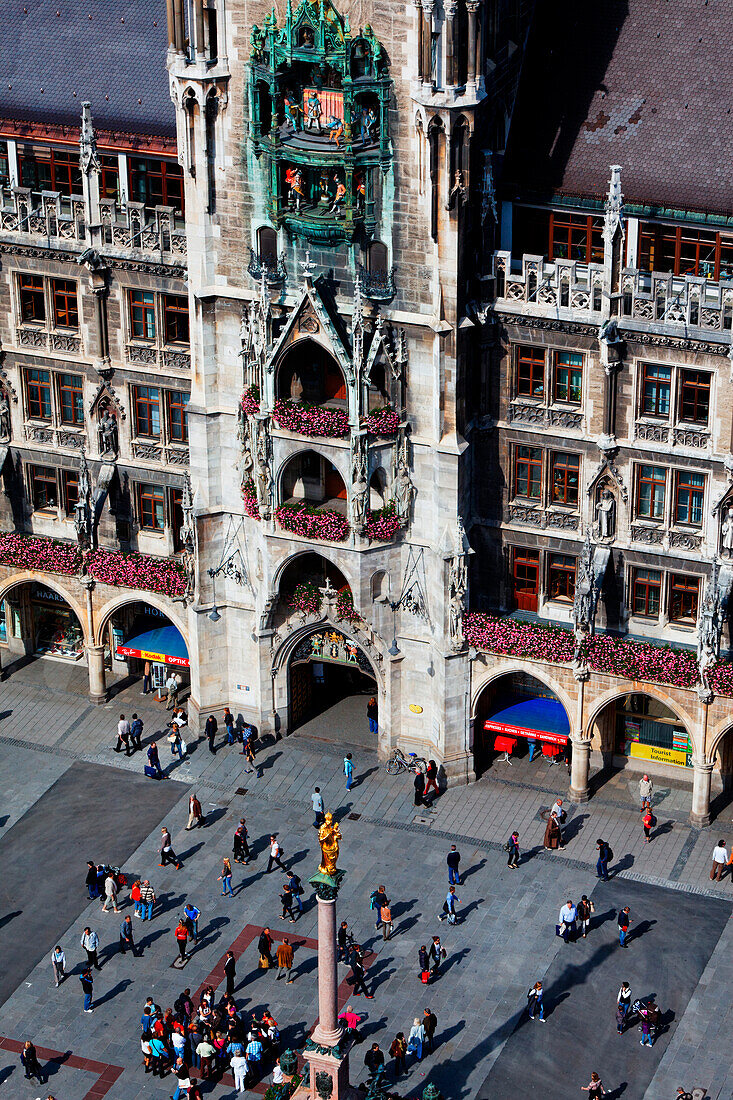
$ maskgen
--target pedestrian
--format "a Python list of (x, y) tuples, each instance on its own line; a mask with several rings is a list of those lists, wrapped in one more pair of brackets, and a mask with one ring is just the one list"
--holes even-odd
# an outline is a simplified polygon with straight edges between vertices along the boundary
[(676, 1096), (675, 1100), (693, 1100), (692, 1093), (685, 1090), (681, 1087), (678, 1087)]
[(646, 1045), (653, 1047), (654, 1035), (659, 1022), (659, 1009), (652, 998), (644, 1007), (640, 1008), (639, 1013), (641, 1017), (641, 1025), (642, 1037), (640, 1041), (640, 1045)]
[(519, 833), (514, 829), (505, 847), (508, 854), (507, 866), (512, 869), (517, 869), (520, 855), (519, 846)]
[(200, 827), (206, 823), (201, 804), (194, 791), (189, 798), (189, 811), (186, 829), (188, 831), (196, 825)]
[(143, 720), (135, 713), (133, 713), (130, 725), (130, 743), (133, 751), (142, 750), (142, 746), (141, 739), (144, 727)]
[(383, 935), (383, 941), (386, 941), (390, 939), (392, 933), (393, 925), (391, 909), (388, 902), (388, 904), (381, 907), (380, 913)]
[(214, 1057), (216, 1053), (214, 1046), (209, 1042), (208, 1038), (204, 1037), (195, 1049), (200, 1062), (201, 1079), (207, 1078), (212, 1075), (212, 1065)]
[(629, 926), (631, 922), (629, 906), (622, 908), (618, 915), (619, 941), (621, 947), (628, 947), (626, 942), (628, 935)]
[(265, 927), (261, 933), (258, 942), (258, 949), (260, 957), (260, 968), (265, 969), (271, 968), (274, 964), (271, 950), (273, 942), (269, 927)]
[(230, 1064), (234, 1078), (235, 1089), (242, 1094), (246, 1089), (246, 1081), (249, 1067), (245, 1055), (241, 1053), (231, 1055)]
[(81, 947), (85, 950), (87, 957), (87, 965), (97, 970), (102, 970), (98, 960), (98, 954), (99, 942), (97, 933), (85, 926), (80, 942)]
[(368, 1070), (373, 1081), (378, 1082), (381, 1078), (384, 1072), (384, 1057), (380, 1049), (378, 1044), (374, 1042), (364, 1056), (364, 1064)]
[(111, 903), (115, 913), (119, 913), (120, 911), (117, 905), (117, 900), (118, 888), (115, 879), (114, 873), (110, 871), (106, 875), (104, 882), (104, 901), (102, 907), (102, 912), (107, 912)]
[(137, 953), (135, 948), (133, 928), (131, 918), (128, 913), (120, 924), (119, 939), (121, 951), (124, 955), (129, 948), (131, 951), (134, 958)]
[(167, 1047), (164, 1040), (160, 1034), (153, 1033), (149, 1041), (151, 1053), (152, 1071), (153, 1077), (158, 1076), (162, 1079), (165, 1075), (169, 1054)]
[(543, 986), (541, 981), (537, 981), (528, 992), (527, 997), (527, 1003), (529, 1019), (534, 1021), (536, 1014), (541, 1022), (545, 1022), (544, 1015), (544, 1006), (543, 997), (544, 993)]
[(413, 781), (414, 791), (414, 805), (417, 807), (422, 806), (425, 787), (425, 777), (421, 771), (417, 770)]
[(252, 740), (251, 738), (246, 741), (243, 744), (242, 754), (245, 755), (246, 763), (251, 766), (245, 766), (245, 772), (249, 774), (255, 774), (256, 779), (260, 777), (260, 773), (256, 764), (255, 763), (255, 755)]
[(227, 732), (227, 744), (230, 745), (234, 743), (236, 739), (235, 734), (235, 722), (234, 717), (229, 707), (225, 707), (223, 718), (223, 723)]
[(160, 780), (169, 778), (163, 774), (160, 762), (157, 744), (154, 740), (148, 747), (147, 751), (148, 767), (150, 770), (145, 774), (152, 774)]
[(389, 901), (386, 894), (384, 885), (380, 885), (370, 894), (370, 909), (377, 913), (377, 919), (375, 923), (375, 930), (379, 929), (381, 922), (381, 911), (383, 907), (389, 905)]
[(396, 1033), (396, 1035), (389, 1049), (389, 1054), (394, 1060), (394, 1072), (396, 1077), (402, 1073), (406, 1072), (406, 1062), (407, 1044), (403, 1032)]
[(425, 1008), (422, 1021), (429, 1052), (432, 1052), (434, 1048), (434, 1037), (437, 1026), (437, 1017), (429, 1008)]
[(96, 865), (91, 861), (87, 862), (88, 869), (85, 880), (85, 884), (87, 888), (88, 896), (89, 900), (95, 900), (99, 895), (97, 887), (97, 870)]
[(444, 902), (442, 913), (438, 916), (441, 921), (447, 918), (449, 924), (454, 925), (457, 919), (456, 906), (460, 901), (456, 894), (456, 890), (455, 886), (450, 886)]
[(425, 1039), (424, 1028), (419, 1018), (414, 1018), (413, 1025), (409, 1033), (407, 1043), (407, 1052), (415, 1054), (418, 1062), (422, 1061), (423, 1046)]
[(140, 889), (141, 919), (146, 920), (152, 920), (153, 910), (156, 900), (156, 896), (154, 890), (150, 884), (149, 880), (145, 879), (141, 884)]
[(550, 813), (544, 835), (543, 845), (546, 850), (555, 850), (562, 847), (561, 840), (561, 830), (556, 814)]
[(189, 931), (181, 918), (174, 931), (174, 937), (176, 941), (179, 953), (180, 963), (185, 962), (187, 957), (187, 943), (189, 936)]
[(177, 1081), (177, 1087), (170, 1100), (179, 1100), (184, 1096), (188, 1097), (191, 1084), (189, 1076), (189, 1070), (182, 1057), (176, 1057), (173, 1072)]
[(235, 989), (236, 969), (236, 960), (231, 950), (226, 952), (224, 968), (224, 972), (226, 980), (226, 986), (225, 991), (227, 997), (232, 997)]
[(124, 744), (125, 755), (130, 756), (129, 742), (130, 734), (130, 723), (126, 719), (124, 714), (120, 714), (120, 718), (118, 724), (118, 731), (117, 742), (114, 751), (118, 754)]
[(168, 739), (171, 749), (171, 756), (178, 754), (180, 760), (182, 760), (184, 755), (184, 744), (179, 726), (174, 720), (170, 724), (170, 732)]
[(558, 820), (558, 824), (562, 827), (567, 819), (567, 814), (563, 807), (563, 800), (559, 796), (551, 808), (551, 814), (554, 814)]
[(626, 1018), (631, 1006), (632, 996), (632, 992), (628, 982), (623, 981), (617, 995), (617, 1008), (616, 1012), (617, 1032), (620, 1036), (623, 1034)]
[(137, 879), (133, 882), (130, 892), (130, 900), (132, 901), (134, 908), (134, 915), (140, 919), (142, 915), (141, 894), (141, 880)]
[(712, 859), (712, 865), (710, 873), (710, 879), (720, 881), (724, 873), (729, 860), (725, 839), (721, 838), (714, 849)]
[(270, 834), (270, 851), (267, 869), (267, 873), (270, 873), (275, 864), (284, 871), (288, 870), (281, 861), (282, 849), (278, 842), (275, 834)]
[(369, 732), (374, 735), (378, 735), (378, 706), (376, 697), (371, 696), (368, 702), (366, 710), (369, 728)]
[(259, 1038), (255, 1035), (250, 1040), (245, 1050), (245, 1055), (254, 1075), (259, 1076), (260, 1066), (264, 1051), (263, 1045)]
[(313, 811), (315, 819), (313, 823), (315, 828), (319, 828), (324, 819), (324, 804), (322, 796), (320, 792), (320, 788), (316, 786), (311, 797)]
[(434, 788), (435, 795), (439, 797), (440, 793), (437, 781), (438, 773), (437, 763), (433, 759), (429, 759), (428, 766), (425, 775), (425, 785), (423, 798), (426, 799), (430, 791), (431, 787)]
[(431, 946), (428, 952), (428, 960), (430, 967), (430, 971), (431, 979), (437, 977), (441, 961), (446, 958), (446, 952), (442, 945), (438, 936), (433, 936)]
[(561, 909), (559, 915), (559, 925), (560, 933), (566, 945), (570, 942), (574, 942), (576, 937), (576, 931), (577, 909), (569, 898), (566, 903)]
[(343, 770), (346, 777), (346, 789), (351, 791), (353, 778), (353, 760), (352, 753), (348, 752), (344, 758), (343, 763)]
[(280, 980), (284, 975), (286, 978), (286, 984), (292, 984), (293, 980), (292, 973), (294, 958), (294, 953), (293, 948), (288, 939), (284, 938), (282, 944), (279, 945), (276, 952), (277, 966), (278, 967), (277, 980)]
[(421, 945), (418, 952), (418, 957), (419, 977), (426, 985), (429, 981), (430, 975), (430, 967), (427, 949), (425, 945)]
[(81, 984), (84, 998), (83, 1003), (83, 1010), (88, 1013), (93, 1012), (93, 974), (90, 966), (86, 966), (82, 972), (79, 979)]
[(656, 823), (656, 820), (650, 809), (647, 809), (642, 819), (643, 829), (646, 843), (650, 843), (651, 839), (651, 831)]
[(599, 837), (596, 842), (596, 849), (599, 853), (596, 866), (596, 873), (597, 877), (604, 881), (609, 881), (608, 866), (613, 858), (613, 852), (607, 842)]
[(65, 953), (58, 944), (52, 951), (50, 956), (55, 982), (56, 989), (58, 988), (61, 982), (65, 979), (66, 975), (65, 971), (66, 961)]
[(248, 843), (248, 832), (246, 826), (246, 819), (242, 818), (235, 832), (233, 842), (233, 853), (234, 861), (246, 865), (249, 861), (250, 855), (250, 851)]
[(144, 665), (143, 684), (143, 689), (140, 694), (144, 696), (153, 691), (152, 690), (151, 662), (145, 661)]
[(190, 936), (195, 944), (198, 940), (198, 923), (201, 913), (199, 909), (191, 902), (187, 902), (184, 907), (184, 915), (190, 924)]
[(653, 784), (648, 775), (644, 774), (639, 782), (639, 795), (641, 812), (643, 813), (645, 809), (651, 810), (652, 806)]
[(172, 846), (171, 836), (166, 824), (161, 828), (160, 861), (160, 867), (164, 866), (168, 863), (173, 864), (178, 871), (183, 866), (175, 853)]
[(166, 711), (172, 709), (177, 706), (178, 699), (179, 683), (178, 679), (175, 673), (172, 671), (166, 683), (167, 695)]
[(581, 1086), (581, 1091), (587, 1091), (589, 1094), (589, 1100), (600, 1100), (600, 1097), (606, 1094), (606, 1091), (597, 1072), (593, 1071), (588, 1086)]
[(582, 895), (581, 899), (577, 906), (577, 918), (580, 923), (580, 931), (583, 938), (586, 938), (588, 930), (590, 926), (590, 921), (591, 915), (594, 910), (594, 904), (590, 901), (586, 895)]
[(221, 881), (222, 887), (221, 896), (225, 896), (228, 892), (229, 896), (233, 897), (232, 882), (232, 870), (231, 863), (228, 857), (223, 857), (222, 868), (221, 874), (216, 881)]
[(359, 995), (362, 990), (367, 999), (373, 999), (373, 997), (368, 991), (365, 981), (365, 970), (363, 964), (363, 955), (360, 945), (355, 944), (352, 951), (350, 964), (352, 972), (354, 997)]
[(294, 870), (290, 869), (287, 873), (287, 882), (293, 898), (297, 905), (299, 914), (303, 914), (303, 903), (302, 901), (303, 887), (301, 880)]
[(286, 883), (283, 887), (280, 899), (282, 910), (280, 919), (285, 919), (287, 913), (291, 923), (295, 922), (293, 910), (293, 896), (289, 885)]
[(32, 1042), (26, 1041), (20, 1055), (20, 1060), (24, 1070), (24, 1077), (29, 1080), (35, 1078), (41, 1086), (44, 1082), (44, 1076), (40, 1064), (38, 1060), (36, 1048)]
[(218, 724), (214, 715), (209, 715), (205, 724), (205, 735), (208, 741), (209, 751), (213, 754), (217, 753), (216, 752), (215, 740), (218, 728)]
[(460, 880), (459, 867), (461, 856), (455, 844), (453, 844), (446, 858), (446, 862), (448, 867), (448, 880), (449, 884), (460, 885)]
[(342, 921), (337, 932), (337, 938), (338, 956), (337, 961), (347, 962), (348, 922)]

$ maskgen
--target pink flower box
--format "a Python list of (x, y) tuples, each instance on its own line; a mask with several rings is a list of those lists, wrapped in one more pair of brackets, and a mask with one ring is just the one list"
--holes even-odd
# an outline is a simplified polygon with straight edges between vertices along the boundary
[(281, 528), (311, 540), (322, 541), (342, 542), (348, 537), (350, 528), (346, 517), (333, 510), (319, 511), (303, 502), (283, 504), (276, 512), (276, 518)]
[(87, 572), (98, 581), (112, 585), (146, 590), (173, 597), (183, 595), (186, 589), (186, 580), (182, 569), (178, 562), (172, 559), (160, 558), (139, 554), (125, 555), (116, 551), (98, 549), (93, 551), (87, 556), (86, 565)]
[(44, 571), (66, 575), (74, 575), (80, 573), (82, 562), (82, 552), (76, 543), (66, 542), (46, 537), (12, 532), (0, 535), (0, 563), (30, 570)]
[(349, 421), (346, 412), (337, 408), (326, 406), (315, 406), (277, 399), (275, 403), (273, 415), (276, 422), (281, 429), (312, 437), (329, 437), (342, 438), (349, 434)]
[(246, 388), (241, 399), (241, 406), (245, 414), (250, 416), (254, 415), (260, 411), (260, 392), (258, 386), (252, 385)]
[(384, 406), (383, 408), (372, 410), (365, 419), (367, 431), (373, 435), (383, 437), (393, 437), (397, 433), (400, 423), (400, 419), (398, 413), (390, 406)]
[(402, 522), (395, 513), (394, 504), (390, 503), (380, 510), (369, 512), (366, 527), (366, 534), (370, 540), (384, 542), (393, 540), (402, 528)]
[(251, 479), (242, 486), (242, 494), (245, 512), (250, 517), (259, 520), (260, 516), (256, 490), (253, 479)]

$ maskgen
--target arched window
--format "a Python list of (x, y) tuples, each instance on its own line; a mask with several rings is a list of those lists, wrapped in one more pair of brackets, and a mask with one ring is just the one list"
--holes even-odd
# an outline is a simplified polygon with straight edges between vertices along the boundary
[(386, 276), (388, 269), (388, 253), (387, 246), (381, 241), (375, 240), (369, 246), (367, 252), (367, 270), (370, 275), (377, 276)]
[(385, 571), (377, 571), (371, 576), (370, 586), (371, 598), (373, 602), (387, 602), (389, 599), (389, 574)]
[(277, 233), (275, 229), (269, 226), (261, 226), (257, 231), (257, 244), (258, 258), (263, 266), (268, 267), (276, 265), (277, 261)]
[(387, 504), (387, 480), (385, 470), (381, 467), (374, 471), (370, 479), (369, 485), (370, 489), (370, 508), (374, 511), (381, 509)]

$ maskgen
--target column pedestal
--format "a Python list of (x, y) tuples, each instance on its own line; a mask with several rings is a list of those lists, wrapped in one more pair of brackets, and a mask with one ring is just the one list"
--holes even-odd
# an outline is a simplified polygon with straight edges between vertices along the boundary
[(86, 651), (89, 680), (89, 692), (91, 701), (97, 705), (101, 705), (107, 702), (107, 694), (104, 663), (104, 646), (87, 646)]
[(693, 777), (692, 806), (689, 821), (694, 827), (706, 827), (710, 825), (710, 802), (711, 780), (713, 767), (712, 763), (693, 761)]
[(588, 802), (590, 797), (589, 784), (590, 741), (576, 741), (572, 740), (571, 785), (568, 792), (568, 797), (571, 802), (578, 804)]

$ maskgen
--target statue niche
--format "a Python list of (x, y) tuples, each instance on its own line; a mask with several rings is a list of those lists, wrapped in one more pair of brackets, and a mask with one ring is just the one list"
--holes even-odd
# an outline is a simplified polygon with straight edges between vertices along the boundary
[(602, 482), (598, 488), (595, 500), (595, 514), (597, 535), (600, 540), (611, 540), (616, 534), (616, 498), (608, 482)]

